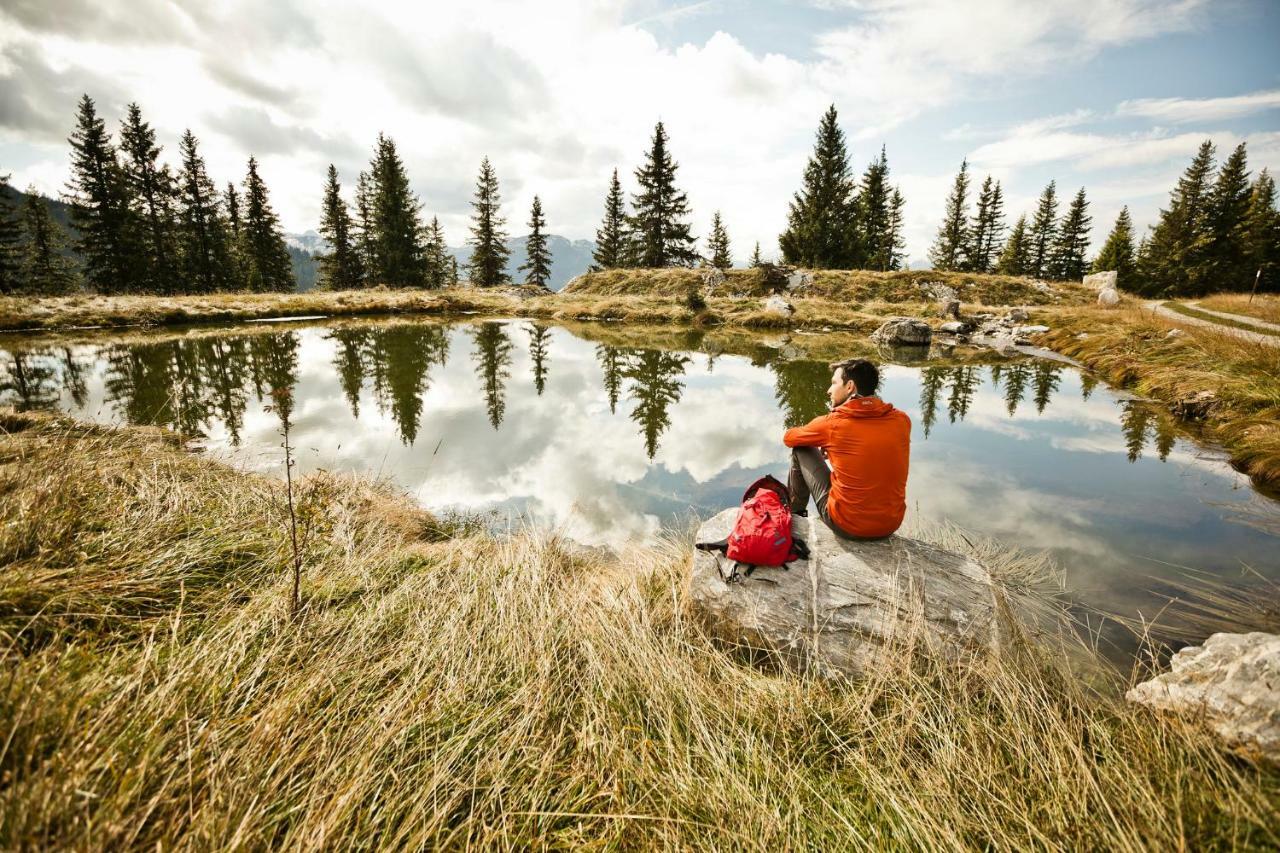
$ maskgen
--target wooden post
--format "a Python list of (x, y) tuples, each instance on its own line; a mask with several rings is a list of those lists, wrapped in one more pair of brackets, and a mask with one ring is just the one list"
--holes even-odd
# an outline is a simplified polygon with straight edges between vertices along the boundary
[(1251, 304), (1257, 289), (1260, 280), (1261, 268), (1259, 268), (1255, 276), (1255, 281), (1253, 286), (1248, 304)]

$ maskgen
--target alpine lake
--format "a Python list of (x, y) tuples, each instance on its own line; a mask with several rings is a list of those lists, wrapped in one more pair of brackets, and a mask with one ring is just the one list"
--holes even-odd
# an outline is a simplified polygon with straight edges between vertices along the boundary
[[(775, 334), (598, 323), (565, 325), (471, 318), (311, 320), (125, 332), (0, 337), (0, 405), (60, 411), (101, 423), (162, 425), (196, 437), (204, 451), (242, 467), (284, 477), (283, 428), (287, 420), (296, 471), (355, 471), (389, 479), (435, 513), (482, 517), (494, 529), (532, 523), (549, 526), (584, 544), (622, 548), (690, 527), (740, 500), (744, 487), (766, 473), (786, 480), (788, 450), (780, 443), (783, 430), (826, 412), (831, 360), (852, 356), (870, 357), (882, 364), (882, 398), (907, 412), (913, 421), (908, 524), (947, 521), (968, 532), (1051, 557), (1073, 611), (1104, 653), (1120, 662), (1135, 653), (1139, 626), (1169, 622), (1165, 637), (1176, 643), (1201, 640), (1209, 629), (1163, 615), (1189, 584), (1224, 583), (1243, 595), (1274, 595), (1280, 574), (1280, 505), (1160, 409), (1059, 361), (981, 351), (875, 350), (863, 336), (836, 332)], [(275, 404), (273, 389), (290, 392)]]

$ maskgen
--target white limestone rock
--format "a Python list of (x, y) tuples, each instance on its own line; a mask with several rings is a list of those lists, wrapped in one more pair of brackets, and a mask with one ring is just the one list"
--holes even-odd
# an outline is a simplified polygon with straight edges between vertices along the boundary
[(794, 308), (785, 298), (778, 294), (773, 294), (764, 301), (764, 310), (769, 313), (777, 314), (786, 317), (790, 317), (794, 312)]
[(1097, 305), (1104, 307), (1116, 307), (1120, 303), (1120, 298), (1117, 290), (1113, 288), (1107, 288), (1099, 291), (1097, 299)]
[(1190, 646), (1179, 651), (1171, 658), (1171, 671), (1139, 684), (1127, 692), (1126, 698), (1156, 710), (1202, 721), (1230, 748), (1250, 758), (1280, 764), (1280, 635), (1256, 632), (1245, 634), (1216, 633), (1199, 646)]
[[(819, 519), (795, 518), (792, 531), (809, 544), (811, 559), (793, 562), (790, 569), (761, 567), (739, 582), (726, 582), (733, 564), (720, 554), (695, 550), (690, 585), (691, 604), (714, 636), (736, 645), (775, 654), (790, 666), (829, 677), (857, 677), (868, 672), (890, 644), (909, 643), (918, 650), (947, 658), (997, 646), (1000, 633), (995, 591), (988, 570), (971, 558), (900, 536), (875, 541), (849, 541), (837, 538)], [(730, 534), (739, 509), (730, 507), (703, 523), (695, 541), (718, 541)]]
[(1092, 287), (1100, 291), (1105, 290), (1117, 290), (1117, 271), (1106, 271), (1083, 276), (1082, 283), (1086, 286)]

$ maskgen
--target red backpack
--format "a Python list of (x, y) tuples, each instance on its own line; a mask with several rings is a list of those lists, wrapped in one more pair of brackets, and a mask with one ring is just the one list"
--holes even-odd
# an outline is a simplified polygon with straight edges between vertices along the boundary
[(745, 575), (749, 576), (759, 566), (790, 568), (787, 563), (799, 559), (808, 559), (808, 548), (802, 540), (793, 537), (788, 488), (774, 477), (766, 475), (751, 485), (744, 494), (740, 510), (732, 532), (726, 539), (711, 543), (696, 543), (697, 548), (709, 551), (719, 551), (734, 562), (733, 573), (725, 580), (732, 582), (739, 579), (738, 565), (747, 565)]

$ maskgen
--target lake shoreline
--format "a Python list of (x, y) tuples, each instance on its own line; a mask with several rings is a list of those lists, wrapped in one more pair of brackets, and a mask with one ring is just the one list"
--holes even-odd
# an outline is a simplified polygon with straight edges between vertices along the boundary
[(311, 842), (359, 834), (413, 847), (478, 836), (521, 846), (604, 838), (617, 846), (819, 846), (849, 835), (886, 839), (906, 833), (924, 845), (1118, 847), (1137, 838), (1160, 848), (1275, 844), (1280, 775), (1230, 758), (1202, 729), (1125, 704), (1115, 695), (1123, 680), (1098, 691), (1060, 665), (1062, 649), (1025, 636), (998, 655), (949, 666), (918, 659), (893, 660), (866, 682), (833, 683), (748, 666), (712, 643), (685, 610), (689, 544), (683, 537), (619, 554), (585, 551), (537, 530), (499, 536), (458, 520), (434, 519), (397, 491), (352, 475), (317, 474), (295, 485), (305, 527), (301, 614), (289, 616), (290, 562), (283, 483), (187, 451), (176, 434), (152, 428), (92, 426), (65, 417), (7, 412), (0, 416), (0, 501), (10, 522), (0, 534), (9, 576), (1, 607), (10, 677), (0, 696), (7, 744), (0, 841), (68, 845), (90, 832), (97, 846), (142, 846), (183, 838), (210, 845)]
[[(711, 328), (723, 327), (794, 332), (871, 332), (890, 315), (921, 317), (935, 327), (943, 321), (938, 303), (917, 291), (925, 278), (935, 278), (966, 295), (990, 298), (1031, 295), (1035, 289), (1013, 287), (1002, 277), (921, 272), (914, 275), (827, 271), (836, 283), (814, 285), (813, 296), (791, 295), (792, 316), (765, 311), (756, 296), (712, 296), (690, 305), (679, 295), (703, 274), (698, 270), (653, 271), (641, 287), (637, 270), (583, 275), (559, 294), (528, 287), (411, 290), (315, 291), (299, 294), (220, 294), (209, 296), (138, 296), (0, 297), (0, 331), (17, 333), (221, 323), (318, 315), (337, 317), (401, 315), (517, 317), (562, 322), (611, 322)], [(1113, 384), (1152, 399), (1226, 450), (1234, 467), (1274, 494), (1280, 479), (1280, 349), (1271, 351), (1216, 331), (1157, 317), (1130, 300), (1117, 310), (1089, 307), (1078, 285), (1057, 284), (1057, 303), (1026, 305), (1033, 322), (1048, 325), (1051, 331), (1034, 337), (1035, 343), (1078, 361)], [(726, 286), (757, 287), (753, 270), (732, 270)], [(1216, 397), (1207, 405), (1188, 406), (1188, 401), (1206, 390)], [(967, 314), (1000, 308), (967, 301), (961, 308)], [(848, 292), (849, 300), (830, 297)]]

